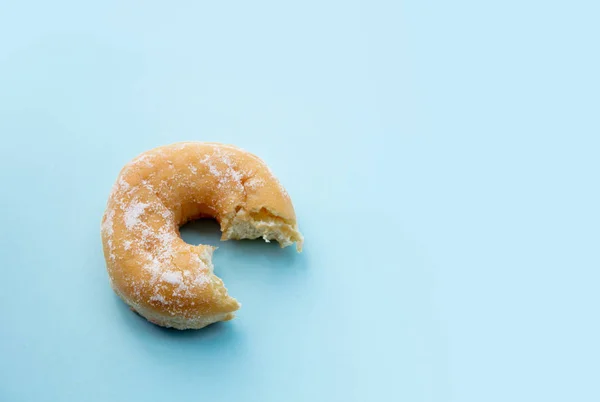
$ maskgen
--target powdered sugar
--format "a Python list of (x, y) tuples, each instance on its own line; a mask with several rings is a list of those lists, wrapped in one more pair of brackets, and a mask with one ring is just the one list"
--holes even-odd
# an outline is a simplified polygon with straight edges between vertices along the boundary
[(261, 178), (252, 177), (254, 178), (250, 178), (245, 184), (248, 188), (252, 189), (256, 189), (264, 185), (265, 181)]
[(124, 219), (127, 229), (131, 229), (140, 223), (140, 216), (144, 213), (145, 209), (149, 206), (149, 204), (141, 202), (134, 200), (128, 206), (125, 211)]
[(218, 170), (215, 165), (210, 162), (208, 162), (209, 170), (212, 175), (217, 177), (221, 177), (222, 175), (221, 171)]
[(199, 287), (203, 287), (210, 281), (209, 276), (205, 274), (206, 275), (197, 275), (193, 281), (195, 285)]
[(111, 190), (111, 197), (115, 197), (118, 193), (125, 192), (127, 192), (131, 187), (128, 182), (125, 181), (123, 177), (119, 177), (119, 178), (114, 184)]
[(113, 221), (115, 214), (115, 212), (113, 208), (109, 209), (105, 215), (105, 217), (104, 221), (102, 225), (102, 229), (106, 234), (108, 237), (112, 236), (114, 231), (113, 226)]
[(165, 300), (163, 296), (157, 293), (150, 297), (149, 301), (157, 301), (164, 304), (168, 304), (166, 300)]
[(236, 157), (229, 151), (218, 148), (213, 148), (213, 153), (204, 155), (204, 157), (198, 161), (208, 167), (209, 173), (218, 179), (217, 187), (222, 188), (228, 186), (236, 187), (239, 190), (243, 190), (242, 181), (244, 174), (237, 167), (232, 158)]
[(182, 272), (170, 271), (164, 271), (161, 276), (161, 280), (168, 283), (176, 285), (180, 285), (183, 284), (183, 277), (181, 273)]
[(141, 165), (147, 167), (152, 167), (152, 162), (150, 157), (149, 154), (143, 154), (139, 156), (132, 160), (130, 164), (134, 166), (137, 165)]

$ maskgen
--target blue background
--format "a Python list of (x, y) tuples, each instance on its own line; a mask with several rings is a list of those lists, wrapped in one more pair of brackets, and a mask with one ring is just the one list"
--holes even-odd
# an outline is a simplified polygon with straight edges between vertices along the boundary
[[(138, 1), (0, 2), (0, 270), (0, 401), (378, 401), (600, 401), (599, 248), (600, 57), (598, 52), (600, 7), (596, 1), (247, 1), (231, 2)], [(128, 311), (109, 288), (98, 229), (108, 194), (121, 166), (148, 148), (183, 140), (220, 141), (244, 147), (264, 158), (291, 193), (306, 242), (304, 254), (258, 242), (224, 242), (215, 255), (216, 271), (243, 306), (235, 320), (190, 333), (159, 329)], [(219, 244), (215, 224), (195, 223), (182, 229), (187, 242)]]

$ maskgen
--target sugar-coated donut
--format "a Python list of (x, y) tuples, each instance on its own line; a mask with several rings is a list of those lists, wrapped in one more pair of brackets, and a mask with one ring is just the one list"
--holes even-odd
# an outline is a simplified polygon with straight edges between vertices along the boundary
[(221, 280), (213, 273), (212, 256), (215, 247), (204, 245), (195, 246), (185, 243), (179, 235), (179, 227), (188, 221), (204, 217), (214, 217), (220, 224), (223, 240), (263, 237), (266, 241), (275, 240), (283, 247), (296, 243), (299, 252), (304, 239), (298, 230), (295, 213), (289, 195), (261, 159), (237, 147), (215, 143), (185, 142), (161, 147), (145, 152), (127, 164), (120, 173), (109, 197), (101, 228), (103, 248), (111, 285), (115, 292), (136, 312), (157, 325), (182, 329), (201, 328), (214, 322), (230, 320), (241, 305), (229, 295)]

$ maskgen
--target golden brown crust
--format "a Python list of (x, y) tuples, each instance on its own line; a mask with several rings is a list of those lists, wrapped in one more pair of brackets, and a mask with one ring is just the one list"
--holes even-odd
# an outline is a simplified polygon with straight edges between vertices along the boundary
[(261, 159), (234, 146), (212, 143), (186, 142), (160, 147), (146, 152), (134, 159), (123, 168), (110, 195), (102, 222), (102, 238), (107, 267), (112, 286), (116, 293), (140, 314), (156, 324), (178, 328), (200, 328), (213, 322), (231, 319), (240, 305), (236, 300), (229, 296), (221, 280), (212, 273), (212, 246), (191, 246), (180, 238), (178, 228), (185, 222), (203, 216), (213, 216), (220, 224), (224, 239), (261, 237), (278, 240), (283, 247), (297, 241), (300, 250), (303, 238), (297, 229), (295, 213), (289, 196)]

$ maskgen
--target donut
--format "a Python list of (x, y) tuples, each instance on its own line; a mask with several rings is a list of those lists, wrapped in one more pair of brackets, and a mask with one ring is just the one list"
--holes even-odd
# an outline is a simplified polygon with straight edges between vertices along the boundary
[(304, 239), (298, 229), (295, 213), (290, 197), (265, 163), (258, 157), (237, 147), (217, 143), (185, 142), (159, 147), (143, 153), (125, 165), (119, 174), (110, 194), (101, 225), (103, 249), (110, 283), (115, 293), (137, 313), (156, 325), (181, 329), (198, 329), (219, 321), (231, 320), (241, 304), (229, 295), (222, 281), (213, 272), (212, 255), (216, 248), (208, 245), (191, 245), (184, 242), (179, 235), (179, 227), (192, 219), (213, 218), (219, 223), (222, 234), (221, 240), (262, 238), (268, 242), (275, 239), (283, 248), (295, 243), (299, 253)]

